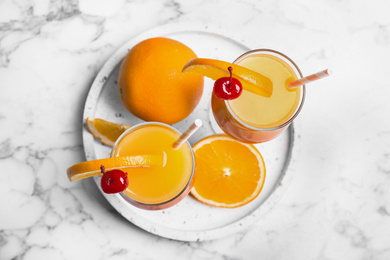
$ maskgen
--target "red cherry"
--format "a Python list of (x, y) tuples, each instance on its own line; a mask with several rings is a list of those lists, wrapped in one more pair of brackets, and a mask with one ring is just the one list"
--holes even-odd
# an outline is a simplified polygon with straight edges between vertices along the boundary
[(228, 100), (236, 99), (237, 98), (241, 95), (242, 91), (242, 86), (241, 82), (237, 79), (236, 78), (232, 78), (232, 72), (233, 68), (232, 67), (228, 67), (228, 69), (230, 73), (230, 77), (222, 77), (215, 81), (213, 91), (216, 96), (221, 99)]
[(101, 173), (102, 171), (103, 175), (101, 179), (101, 185), (102, 189), (104, 192), (109, 194), (123, 192), (127, 187), (128, 186), (128, 182), (127, 173), (124, 172), (120, 170), (114, 170), (106, 172), (104, 167), (102, 164), (101, 169)]

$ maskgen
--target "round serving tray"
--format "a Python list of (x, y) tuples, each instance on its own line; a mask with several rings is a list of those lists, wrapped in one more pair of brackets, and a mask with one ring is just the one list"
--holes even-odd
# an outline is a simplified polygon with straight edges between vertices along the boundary
[[(244, 230), (261, 218), (275, 205), (285, 190), (286, 184), (292, 179), (286, 173), (292, 155), (294, 135), (293, 124), (284, 133), (274, 140), (256, 146), (263, 155), (266, 166), (266, 179), (262, 192), (255, 200), (244, 206), (233, 209), (216, 208), (200, 203), (190, 195), (173, 207), (164, 210), (154, 211), (141, 210), (129, 204), (118, 194), (108, 194), (102, 193), (107, 200), (122, 216), (135, 225), (149, 232), (159, 236), (182, 241), (199, 241), (218, 238)], [(167, 25), (146, 32), (130, 40), (116, 51), (103, 66), (92, 85), (85, 103), (83, 123), (87, 117), (99, 118), (118, 123), (133, 125), (144, 121), (128, 113), (122, 105), (118, 93), (117, 78), (121, 61), (128, 51), (136, 44), (145, 39), (159, 36), (171, 38), (180, 41), (194, 50), (198, 57), (219, 59), (227, 61), (233, 61), (244, 52), (259, 47), (249, 43), (247, 39), (238, 39), (237, 34), (233, 36), (219, 28), (213, 29), (208, 26), (201, 27), (197, 26)], [(189, 140), (192, 145), (202, 138), (215, 133), (210, 115), (210, 105), (213, 81), (205, 79), (204, 93), (198, 106), (188, 118), (174, 125), (178, 129), (183, 132), (197, 117), (203, 120), (203, 126)], [(91, 160), (109, 157), (111, 149), (93, 138), (84, 125), (83, 130), (83, 142), (86, 159)], [(100, 178), (95, 178), (95, 182), (100, 190)]]

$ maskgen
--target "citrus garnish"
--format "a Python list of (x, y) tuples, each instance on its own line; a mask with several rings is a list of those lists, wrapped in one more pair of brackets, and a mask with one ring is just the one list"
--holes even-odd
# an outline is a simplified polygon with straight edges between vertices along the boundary
[(243, 89), (262, 96), (269, 97), (271, 96), (273, 90), (273, 86), (272, 81), (268, 78), (256, 72), (241, 66), (227, 62), (213, 59), (198, 58), (194, 58), (189, 61), (183, 68), (183, 72), (192, 72), (197, 73), (210, 78), (214, 80), (218, 80), (220, 78), (229, 76), (230, 73), (228, 69), (230, 66), (232, 69), (233, 77), (238, 79), (242, 84)]
[(110, 158), (87, 161), (76, 164), (72, 166), (67, 169), (67, 174), (70, 181), (75, 181), (94, 176), (102, 175), (101, 168), (103, 164), (106, 170), (111, 170), (124, 168), (135, 167), (145, 167), (156, 166), (163, 167), (166, 162), (166, 154), (163, 153), (159, 154), (152, 154), (140, 155), (128, 156), (114, 157)]
[(111, 122), (98, 118), (91, 118), (87, 117), (86, 122), (87, 127), (88, 129), (94, 137), (98, 139), (104, 144), (111, 146), (113, 146), (115, 142), (122, 133), (129, 128), (131, 127), (123, 124), (119, 124)]
[(262, 189), (265, 179), (266, 171), (263, 159), (259, 151), (251, 144), (242, 143), (226, 135), (214, 135), (205, 138), (196, 143), (193, 148), (196, 162), (196, 179), (191, 192), (194, 197), (200, 201), (209, 205), (217, 207), (234, 208), (245, 205), (256, 198)]

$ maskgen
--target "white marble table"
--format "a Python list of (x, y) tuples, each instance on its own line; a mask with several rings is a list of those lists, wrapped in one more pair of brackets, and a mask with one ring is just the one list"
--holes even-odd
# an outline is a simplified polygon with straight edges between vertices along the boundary
[[(5, 0), (0, 3), (0, 260), (52, 259), (276, 259), (390, 259), (390, 87), (387, 80), (390, 69), (390, 2), (386, 1), (278, 1), (146, 1), (103, 0), (55, 1), (29, 1)], [(163, 24), (211, 26), (239, 34), (258, 44), (258, 48), (272, 48), (286, 53), (297, 62), (304, 74), (310, 74), (331, 66), (335, 72), (333, 76), (309, 86), (305, 106), (296, 123), (300, 130), (296, 134), (300, 149), (294, 156), (289, 172), (293, 177), (284, 195), (268, 214), (248, 229), (226, 237), (198, 242), (186, 242), (167, 239), (149, 233), (133, 225), (116, 212), (106, 201), (91, 180), (68, 183), (65, 173), (67, 167), (85, 159), (81, 134), (81, 119), (85, 100), (92, 82), (105, 61), (128, 40), (149, 29)]]

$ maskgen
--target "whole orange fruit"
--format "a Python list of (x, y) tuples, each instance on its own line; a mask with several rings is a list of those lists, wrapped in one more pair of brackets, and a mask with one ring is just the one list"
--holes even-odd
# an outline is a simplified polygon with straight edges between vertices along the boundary
[(122, 103), (127, 110), (136, 116), (146, 121), (156, 121), (169, 124), (173, 124), (182, 120), (188, 116), (195, 108), (199, 102), (203, 92), (203, 76), (193, 73), (186, 73), (181, 71), (189, 60), (198, 56), (187, 46), (180, 42), (172, 39), (161, 37), (157, 37), (144, 40), (133, 47), (127, 54), (121, 64), (118, 78), (119, 92)]

